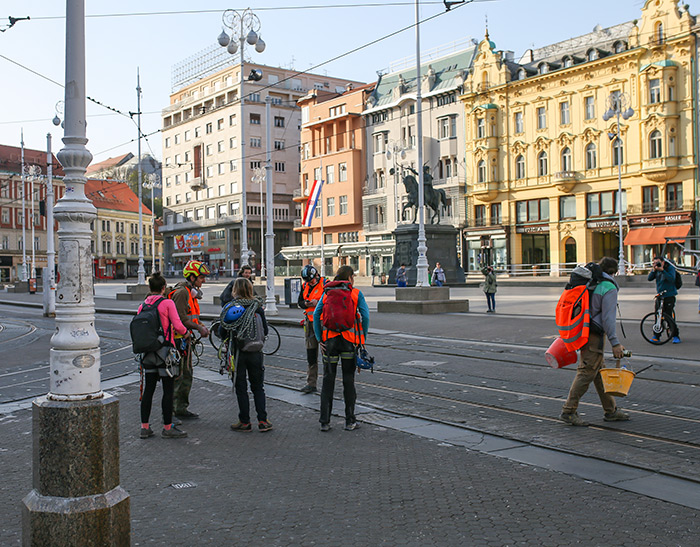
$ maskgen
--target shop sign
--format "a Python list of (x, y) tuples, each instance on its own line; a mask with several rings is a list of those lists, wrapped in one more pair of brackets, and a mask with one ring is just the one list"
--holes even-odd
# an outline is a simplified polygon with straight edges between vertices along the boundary
[[(617, 229), (619, 226), (619, 220), (610, 220), (588, 221), (586, 225), (588, 229), (610, 229), (612, 228)], [(623, 227), (627, 225), (627, 221), (623, 219)]]
[(681, 223), (690, 223), (692, 219), (692, 212), (680, 212), (678, 213), (672, 213), (656, 215), (650, 215), (641, 217), (631, 218), (629, 220), (631, 226), (657, 225)]
[(544, 233), (549, 232), (549, 225), (539, 225), (535, 226), (524, 226), (516, 227), (516, 233), (522, 233), (526, 234), (533, 233)]
[(210, 248), (206, 251), (209, 253), (220, 252), (221, 250), (221, 248)]

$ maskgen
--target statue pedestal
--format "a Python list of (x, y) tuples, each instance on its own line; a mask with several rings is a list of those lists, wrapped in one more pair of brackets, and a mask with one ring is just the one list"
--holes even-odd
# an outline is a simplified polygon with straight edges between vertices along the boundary
[(132, 301), (143, 301), (150, 293), (149, 284), (140, 285), (136, 284), (136, 285), (126, 285), (127, 293), (116, 293), (117, 300)]
[(431, 314), (469, 312), (469, 300), (450, 300), (450, 287), (408, 287), (395, 289), (395, 301), (378, 301), (378, 313)]

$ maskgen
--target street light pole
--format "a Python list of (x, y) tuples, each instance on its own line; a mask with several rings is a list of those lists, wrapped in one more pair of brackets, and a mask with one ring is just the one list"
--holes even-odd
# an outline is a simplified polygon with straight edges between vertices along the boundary
[(137, 67), (137, 120), (138, 142), (137, 148), (138, 158), (138, 167), (137, 165), (138, 181), (139, 221), (138, 263), (137, 280), (137, 285), (145, 285), (144, 253), (143, 242), (143, 213), (142, 190), (142, 176), (141, 153), (141, 109), (140, 104), (141, 98), (140, 77), (139, 70)]
[(66, 0), (65, 122), (64, 148), (57, 154), (65, 173), (65, 193), (55, 206), (55, 216), (59, 223), (59, 278), (56, 309), (56, 329), (50, 341), (49, 393), (33, 401), (33, 489), (23, 500), (22, 515), (23, 545), (71, 545), (76, 543), (76, 530), (87, 530), (93, 543), (103, 545), (127, 545), (130, 541), (130, 496), (119, 484), (119, 411), (117, 398), (101, 391), (101, 361), (100, 340), (95, 327), (90, 223), (96, 218), (96, 208), (85, 195), (86, 169), (93, 157), (86, 147), (85, 38), (85, 0)]
[(45, 315), (51, 317), (55, 317), (55, 293), (56, 289), (55, 282), (55, 255), (54, 232), (54, 221), (53, 216), (54, 198), (52, 168), (53, 159), (52, 152), (52, 137), (51, 133), (47, 133), (47, 180), (46, 203), (47, 243), (47, 260), (48, 278), (49, 286), (44, 288), (44, 292), (49, 294), (45, 299), (46, 304), (45, 309)]
[(26, 207), (25, 196), (26, 192), (25, 163), (24, 151), (23, 130), (21, 132), (21, 183), (22, 213), (22, 265), (21, 282), (27, 282), (28, 274), (27, 269), (26, 248), (27, 244), (26, 237)]
[(274, 261), (275, 253), (273, 219), (273, 194), (271, 158), (272, 154), (271, 131), (271, 98), (268, 94), (266, 98), (266, 208), (266, 232), (265, 236), (266, 240), (265, 248), (266, 252), (265, 256), (266, 272), (266, 302), (265, 311), (267, 315), (278, 315), (278, 310), (276, 305), (274, 277)]
[[(155, 173), (149, 175), (149, 182), (144, 182), (143, 187), (151, 190), (151, 221), (152, 231), (151, 235), (152, 249), (152, 264), (151, 273), (155, 275), (156, 271), (155, 259), (156, 257), (156, 249), (155, 238), (156, 232), (154, 202), (154, 188), (161, 188), (161, 183), (157, 181), (158, 175)], [(162, 271), (162, 264), (161, 269)]]

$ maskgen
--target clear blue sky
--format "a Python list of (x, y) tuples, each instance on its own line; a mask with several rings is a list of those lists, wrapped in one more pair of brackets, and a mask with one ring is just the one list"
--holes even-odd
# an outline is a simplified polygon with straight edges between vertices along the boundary
[[(126, 113), (136, 110), (136, 70), (140, 67), (142, 90), (142, 131), (149, 134), (160, 127), (160, 110), (168, 105), (172, 65), (209, 46), (221, 31), (221, 13), (228, 8), (242, 9), (248, 4), (233, 5), (213, 0), (180, 0), (122, 1), (87, 0), (86, 14), (124, 14), (197, 10), (215, 10), (210, 13), (105, 17), (87, 18), (87, 95)], [(412, 24), (415, 12), (413, 5), (386, 6), (403, 0), (259, 0), (251, 2), (262, 23), (261, 34), (268, 47), (263, 54), (252, 53), (255, 60), (264, 64), (290, 66), (304, 70)], [(530, 47), (538, 47), (590, 32), (597, 23), (605, 27), (638, 18), (645, 0), (478, 0), (421, 25), (421, 47), (426, 50), (459, 40), (483, 37), (486, 15), (491, 38), (499, 49), (515, 51), (516, 58)], [(65, 0), (4, 0), (0, 5), (0, 27), (9, 17), (32, 16), (32, 21), (22, 21), (0, 35), (0, 54), (60, 83), (64, 82), (65, 22)], [(63, 89), (0, 57), (0, 68), (3, 81), (0, 104), (0, 143), (19, 146), (20, 130), (23, 126), (26, 147), (45, 149), (47, 131), (54, 135), (54, 152), (61, 148), (62, 131), (51, 124), (55, 103), (63, 98)], [(413, 29), (317, 69), (315, 72), (367, 82), (376, 80), (376, 71), (399, 59), (416, 54)], [(130, 120), (89, 103), (88, 108), (88, 147), (98, 161), (136, 150), (136, 127)], [(421, 1), (421, 19), (444, 12), (441, 2)], [(155, 156), (161, 159), (161, 139), (158, 133), (148, 139)], [(316, 5), (322, 9), (265, 9)], [(353, 8), (331, 8), (336, 4), (352, 4)], [(371, 3), (384, 4), (380, 7), (359, 7)], [(142, 150), (149, 153), (149, 146), (143, 142)]]

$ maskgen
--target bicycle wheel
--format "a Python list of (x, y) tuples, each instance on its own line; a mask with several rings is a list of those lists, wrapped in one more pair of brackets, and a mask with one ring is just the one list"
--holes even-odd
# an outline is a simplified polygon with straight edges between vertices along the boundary
[(218, 320), (213, 322), (209, 329), (209, 339), (210, 343), (214, 349), (218, 352), (222, 341), (218, 335), (220, 323)]
[(265, 341), (263, 348), (263, 353), (266, 355), (271, 355), (277, 352), (280, 346), (281, 342), (280, 335), (278, 331), (275, 327), (268, 323), (268, 334)]
[(670, 340), (675, 329), (675, 322), (672, 317), (667, 314), (662, 314), (660, 322), (657, 322), (657, 312), (651, 312), (644, 317), (640, 323), (640, 331), (644, 339), (648, 342), (654, 345), (661, 345), (666, 343)]

